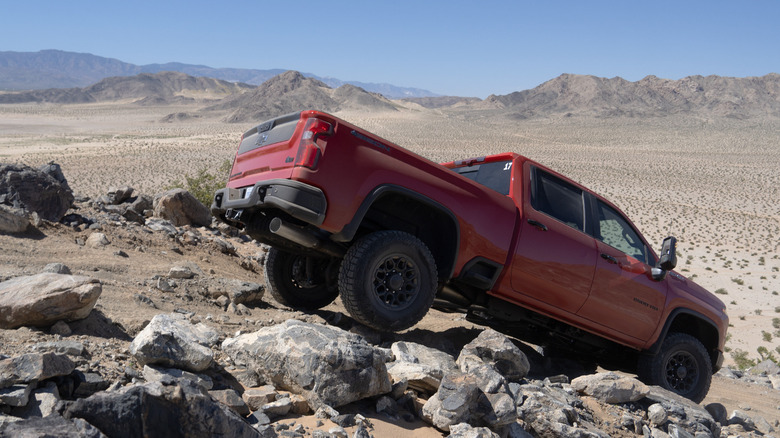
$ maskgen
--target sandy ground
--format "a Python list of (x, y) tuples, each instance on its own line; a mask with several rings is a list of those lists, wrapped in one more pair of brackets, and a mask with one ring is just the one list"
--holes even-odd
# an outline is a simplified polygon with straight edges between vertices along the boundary
[[(759, 359), (759, 347), (780, 358), (780, 255), (780, 121), (693, 120), (689, 119), (557, 119), (508, 121), (493, 114), (431, 111), (412, 107), (396, 113), (343, 113), (337, 115), (438, 162), (510, 150), (531, 157), (607, 196), (624, 210), (657, 249), (664, 236), (672, 234), (679, 238), (678, 270), (714, 292), (726, 303), (731, 322), (727, 350), (746, 352), (748, 358)], [(98, 196), (113, 186), (129, 185), (150, 195), (204, 167), (215, 171), (224, 160), (231, 160), (239, 139), (249, 125), (223, 123), (217, 115), (167, 123), (159, 121), (167, 114), (196, 111), (193, 107), (145, 107), (98, 104), (62, 106), (33, 104), (29, 105), (0, 105), (0, 160), (39, 166), (53, 160), (59, 163), (77, 195)], [(189, 257), (206, 271), (212, 268), (215, 275), (259, 281), (259, 276), (210, 251), (185, 250), (183, 256), (169, 250), (170, 242), (146, 242), (129, 232), (115, 238), (130, 255), (129, 260), (87, 255), (83, 247), (72, 245), (73, 236), (59, 229), (52, 229), (40, 240), (21, 242), (2, 235), (0, 277), (35, 272), (48, 262), (67, 260), (73, 269), (104, 279), (104, 294), (97, 309), (131, 333), (159, 310), (137, 306), (131, 296), (136, 293), (153, 294), (152, 299), (160, 300), (149, 287), (150, 279), (180, 259)], [(760, 412), (766, 410), (768, 420), (779, 417), (780, 400), (750, 388), (743, 391), (716, 377), (708, 401), (721, 401), (731, 411), (743, 403)], [(250, 317), (224, 315), (209, 302), (191, 303), (199, 313), (228, 317), (224, 330), (248, 329), (285, 317), (269, 297), (268, 307)], [(437, 322), (425, 330), (436, 332), (446, 327)], [(160, 301), (160, 308), (173, 310), (174, 302)], [(416, 436), (404, 428), (398, 435)], [(727, 364), (735, 364), (728, 352)], [(441, 318), (452, 323), (450, 314)]]

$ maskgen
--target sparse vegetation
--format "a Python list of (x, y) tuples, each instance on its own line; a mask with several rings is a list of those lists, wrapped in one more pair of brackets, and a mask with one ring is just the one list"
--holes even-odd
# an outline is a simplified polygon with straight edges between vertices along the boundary
[(748, 353), (740, 349), (737, 349), (731, 352), (731, 356), (735, 363), (738, 368), (743, 370), (752, 367), (756, 365), (755, 360), (748, 358)]
[(211, 173), (209, 169), (205, 167), (198, 170), (194, 176), (186, 176), (184, 182), (178, 181), (171, 184), (169, 188), (183, 188), (187, 190), (196, 198), (207, 207), (211, 205), (212, 198), (216, 190), (225, 187), (232, 164), (231, 160), (224, 160), (216, 173)]
[(759, 355), (759, 362), (763, 362), (764, 361), (769, 360), (775, 363), (777, 363), (777, 359), (774, 357), (773, 353), (763, 346), (758, 346), (757, 351)]

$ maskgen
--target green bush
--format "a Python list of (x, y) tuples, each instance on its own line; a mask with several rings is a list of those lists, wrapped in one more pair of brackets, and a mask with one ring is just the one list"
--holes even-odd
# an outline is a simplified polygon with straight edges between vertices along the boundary
[(776, 364), (777, 360), (772, 353), (766, 347), (762, 346), (761, 346), (757, 348), (757, 352), (759, 353), (760, 357), (760, 361), (762, 362), (766, 360), (770, 360)]
[(735, 362), (738, 368), (743, 370), (752, 367), (756, 365), (755, 360), (747, 358), (747, 352), (739, 349), (735, 349), (731, 354), (732, 358)]
[(168, 188), (182, 188), (186, 190), (207, 207), (211, 205), (213, 195), (218, 189), (225, 188), (232, 165), (231, 160), (225, 160), (220, 166), (216, 174), (211, 173), (208, 168), (202, 168), (198, 170), (194, 176), (187, 175), (184, 182), (180, 181), (173, 182)]

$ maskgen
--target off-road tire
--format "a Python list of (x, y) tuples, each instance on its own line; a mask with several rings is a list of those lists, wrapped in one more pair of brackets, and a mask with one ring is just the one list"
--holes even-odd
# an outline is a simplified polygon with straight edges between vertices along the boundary
[(640, 378), (647, 383), (660, 386), (698, 403), (702, 401), (708, 393), (712, 377), (712, 367), (710, 358), (705, 348), (699, 340), (692, 336), (684, 333), (671, 333), (664, 340), (659, 352), (655, 355), (643, 355), (640, 359), (638, 369)]
[(295, 254), (271, 247), (267, 255), (264, 268), (264, 274), (267, 288), (276, 301), (285, 306), (307, 310), (319, 309), (333, 302), (339, 294), (336, 282), (336, 273), (334, 272), (332, 281), (328, 281), (327, 269), (332, 260), (324, 258), (312, 258), (311, 262), (315, 264), (316, 276), (313, 282), (305, 278), (303, 271), (307, 256)]
[(381, 331), (398, 331), (411, 327), (423, 318), (430, 308), (434, 300), (438, 284), (437, 269), (433, 256), (425, 244), (415, 236), (401, 231), (378, 231), (361, 238), (348, 250), (342, 262), (339, 274), (339, 288), (343, 304), (352, 317), (361, 323)]

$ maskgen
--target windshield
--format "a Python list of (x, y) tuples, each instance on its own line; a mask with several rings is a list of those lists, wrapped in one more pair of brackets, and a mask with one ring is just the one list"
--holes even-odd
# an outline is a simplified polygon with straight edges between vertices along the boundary
[(504, 195), (509, 195), (509, 191), (511, 179), (511, 171), (512, 161), (500, 161), (498, 162), (486, 163), (456, 168), (452, 170), (476, 182), (486, 186)]

